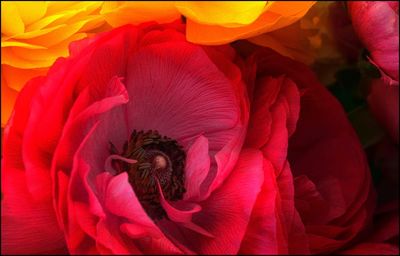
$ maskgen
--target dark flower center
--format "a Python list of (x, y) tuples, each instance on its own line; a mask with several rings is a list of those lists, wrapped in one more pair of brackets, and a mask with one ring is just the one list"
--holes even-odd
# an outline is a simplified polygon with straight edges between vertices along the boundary
[(160, 203), (160, 196), (157, 182), (159, 183), (166, 200), (173, 201), (181, 200), (185, 192), (184, 183), (185, 152), (179, 144), (174, 140), (165, 136), (161, 136), (157, 131), (150, 130), (145, 132), (142, 131), (138, 132), (134, 130), (129, 139), (124, 145), (122, 153), (118, 153), (115, 147), (111, 143), (111, 153), (120, 155), (125, 158), (133, 159), (138, 162), (131, 164), (117, 159), (112, 161), (112, 165), (118, 174), (124, 171), (128, 173), (129, 181), (144, 209), (152, 219), (160, 219), (167, 216)]

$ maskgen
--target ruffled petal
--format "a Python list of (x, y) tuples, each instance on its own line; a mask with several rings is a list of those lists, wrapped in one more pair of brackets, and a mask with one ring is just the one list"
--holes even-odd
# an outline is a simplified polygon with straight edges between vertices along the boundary
[(187, 158), (185, 168), (185, 184), (186, 192), (184, 195), (184, 200), (189, 200), (198, 198), (200, 195), (200, 188), (202, 183), (205, 179), (207, 175), (210, 168), (210, 158), (208, 153), (209, 149), (208, 144), (208, 140), (203, 136), (199, 136), (190, 147), (187, 152)]
[(193, 215), (192, 221), (196, 224), (215, 236), (215, 238), (208, 237), (185, 228), (181, 228), (177, 234), (173, 233), (173, 228), (164, 230), (183, 244), (193, 251), (200, 254), (235, 254), (239, 252), (240, 245), (245, 233), (257, 195), (260, 191), (263, 180), (262, 161), (262, 156), (261, 152), (254, 150), (244, 150), (240, 155), (239, 159), (235, 168), (229, 176), (221, 186), (213, 192), (207, 200), (201, 203), (202, 210)]
[[(183, 42), (181, 43), (165, 43), (148, 46), (141, 49), (133, 55), (129, 62), (127, 82), (128, 91), (132, 98), (128, 105), (128, 123), (131, 124), (130, 130), (157, 130), (162, 134), (178, 140), (184, 146), (190, 140), (200, 135), (207, 136), (211, 151), (221, 147), (223, 137), (224, 141), (229, 141), (237, 132), (234, 128), (238, 125), (240, 112), (232, 86), (219, 70), (210, 62), (207, 56), (200, 48)], [(148, 69), (143, 67), (153, 67)]]
[(11, 36), (17, 34), (23, 33), (25, 29), (25, 26), (23, 21), (18, 11), (18, 9), (16, 3), (12, 2), (7, 2), (3, 1), (5, 2), (1, 2), (1, 30), (2, 34), (4, 34), (8, 36)]
[(371, 2), (367, 1), (362, 1), (358, 2), (348, 2), (349, 13), (351, 17), (353, 26), (359, 37), (370, 53), (373, 60), (377, 65), (380, 68), (395, 81), (399, 82), (399, 22), (398, 9), (397, 11), (388, 4), (388, 1)]
[(250, 24), (256, 20), (263, 12), (267, 1), (227, 1), (205, 2), (179, 1), (175, 3), (175, 5), (181, 14), (187, 18), (197, 23), (204, 24), (214, 24), (226, 27), (236, 27)]
[(304, 1), (300, 2), (295, 2), (287, 3), (277, 2), (274, 4), (267, 4), (264, 13), (259, 16), (253, 23), (239, 27), (225, 27), (215, 24), (210, 25), (198, 23), (189, 19), (188, 18), (186, 32), (188, 41), (207, 45), (222, 44), (231, 42), (237, 40), (251, 37), (272, 31), (290, 25), (304, 16), (314, 3), (313, 1)]
[(180, 18), (180, 14), (176, 9), (173, 2), (165, 1), (155, 1), (150, 4), (144, 1), (124, 2), (125, 3), (105, 1), (100, 12), (111, 26), (116, 27), (127, 24), (138, 24), (151, 21), (155, 21), (161, 23), (168, 23)]

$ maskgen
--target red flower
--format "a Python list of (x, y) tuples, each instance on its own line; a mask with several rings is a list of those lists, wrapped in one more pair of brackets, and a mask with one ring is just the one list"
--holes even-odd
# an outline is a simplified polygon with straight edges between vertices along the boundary
[(66, 253), (103, 253), (107, 254), (166, 253), (230, 254), (239, 253), (329, 253), (351, 243), (370, 219), (372, 203), (368, 168), (360, 145), (338, 102), (322, 87), (307, 67), (268, 50), (258, 52), (244, 64), (229, 46), (203, 47), (187, 43), (181, 27), (145, 25), (139, 27), (124, 26), (91, 39), (71, 44), (71, 57), (58, 60), (47, 75), (30, 81), (19, 96), (11, 119), (5, 130), (2, 181), (4, 196), (2, 203), (2, 249), (4, 253)]
[(398, 144), (399, 142), (399, 86), (392, 86), (386, 83), (385, 83), (383, 79), (375, 79), (371, 81), (371, 89), (370, 93), (368, 97), (368, 102), (371, 110), (374, 115), (386, 130), (389, 136)]

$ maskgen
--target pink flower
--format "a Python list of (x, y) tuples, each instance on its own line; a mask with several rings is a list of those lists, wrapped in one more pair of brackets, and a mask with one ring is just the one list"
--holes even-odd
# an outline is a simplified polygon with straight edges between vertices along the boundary
[(398, 83), (399, 79), (399, 16), (398, 18), (399, 5), (398, 1), (352, 1), (347, 3), (354, 28), (360, 39), (368, 50), (371, 57), (371, 62), (379, 68), (385, 80), (386, 80), (391, 84)]
[(162, 26), (145, 24), (138, 27), (124, 26), (90, 39), (71, 44), (71, 57), (58, 60), (46, 76), (32, 79), (20, 94), (11, 119), (5, 130), (2, 169), (2, 185), (4, 193), (2, 204), (2, 249), (3, 253), (146, 254), (245, 254), (330, 253), (352, 244), (370, 220), (374, 201), (368, 167), (361, 147), (340, 105), (319, 83), (307, 67), (269, 50), (261, 50), (244, 62), (230, 46), (202, 47), (186, 42), (180, 24)]

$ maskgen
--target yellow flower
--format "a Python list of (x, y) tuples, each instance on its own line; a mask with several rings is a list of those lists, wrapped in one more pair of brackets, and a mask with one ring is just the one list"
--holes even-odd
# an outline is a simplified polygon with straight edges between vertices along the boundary
[(27, 81), (33, 77), (40, 75), (46, 74), (47, 70), (57, 58), (68, 55), (68, 46), (71, 41), (78, 40), (87, 37), (87, 33), (96, 28), (100, 27), (104, 23), (104, 19), (99, 13), (102, 3), (98, 1), (94, 2), (88, 2), (84, 1), (80, 2), (24, 1), (1, 1), (1, 51), (2, 55), (1, 62), (2, 66), (1, 77), (1, 102), (2, 118), (1, 123), (3, 127), (6, 123), (11, 113), (17, 94)]
[(177, 19), (182, 15), (186, 17), (187, 21), (186, 33), (188, 41), (200, 44), (215, 45), (228, 43), (240, 39), (244, 39), (282, 28), (295, 22), (305, 15), (315, 1), (291, 1), (287, 2), (271, 1), (159, 1), (153, 2), (131, 1), (117, 1), (115, 2), (105, 2), (101, 12), (109, 24), (114, 27), (120, 26), (126, 24), (136, 24), (147, 21), (156, 21), (160, 23), (172, 22)]
[(187, 19), (187, 26), (186, 31), (188, 40), (195, 43), (211, 45), (228, 43), (240, 39), (245, 39), (276, 30), (292, 24), (304, 16), (316, 1), (287, 1), (283, 2), (277, 1), (215, 1), (198, 1), (184, 1), (182, 2), (176, 2), (176, 7)]
[(168, 23), (180, 18), (180, 14), (175, 7), (173, 1), (127, 1), (106, 1), (102, 7), (101, 13), (109, 24), (114, 27), (121, 26), (127, 24), (139, 24), (145, 22), (155, 21), (159, 23)]

